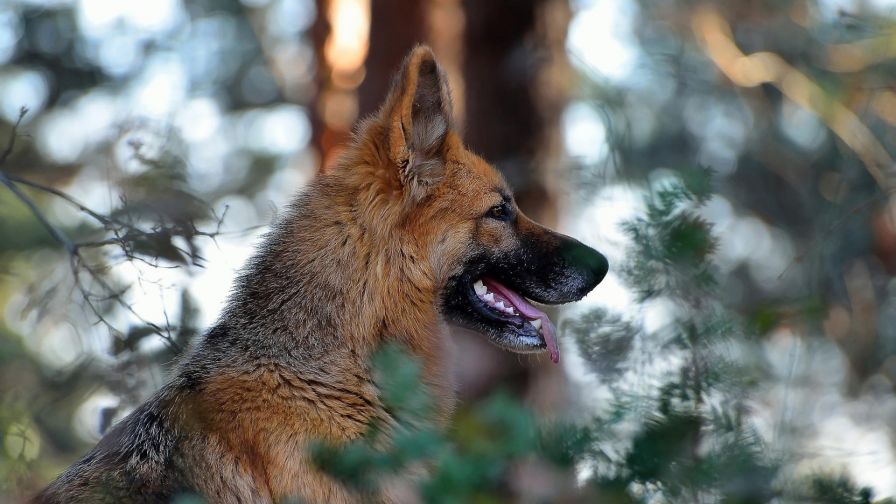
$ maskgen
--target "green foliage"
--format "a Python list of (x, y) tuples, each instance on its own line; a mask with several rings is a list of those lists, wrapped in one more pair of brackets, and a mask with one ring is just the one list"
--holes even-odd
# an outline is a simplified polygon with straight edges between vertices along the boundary
[(172, 500), (172, 504), (204, 504), (205, 501), (200, 497), (195, 495), (189, 494), (185, 494), (183, 495), (178, 495)]
[[(629, 365), (632, 373), (649, 374), (652, 367), (667, 366), (671, 355), (678, 356), (677, 372), (658, 375), (660, 382), (643, 391), (621, 384), (611, 384), (619, 404), (642, 404), (640, 409), (623, 410), (622, 414), (638, 426), (631, 440), (621, 440), (626, 455), (611, 462), (612, 481), (596, 476), (592, 483), (599, 487), (626, 488), (641, 500), (655, 495), (674, 502), (767, 502), (774, 494), (775, 463), (765, 454), (763, 445), (743, 419), (742, 382), (728, 383), (740, 376), (720, 344), (743, 334), (733, 316), (715, 302), (714, 289), (718, 283), (712, 259), (717, 240), (708, 222), (699, 215), (700, 207), (711, 198), (711, 171), (702, 169), (681, 174), (647, 195), (645, 215), (623, 225), (632, 245), (622, 269), (625, 279), (644, 301), (661, 298), (674, 306), (672, 320), (661, 329), (652, 333), (621, 321), (621, 317), (592, 311), (570, 326), (582, 353), (588, 362), (606, 355), (596, 351), (614, 336), (635, 342), (631, 346), (665, 349), (638, 364), (614, 360), (615, 374), (602, 373), (601, 378), (611, 380)], [(607, 366), (591, 366), (594, 371), (604, 371)]]
[(635, 337), (641, 329), (617, 315), (611, 314), (602, 309), (595, 309), (574, 320), (565, 321), (561, 328), (566, 335), (572, 336), (590, 370), (600, 376), (617, 377), (624, 369), (624, 360), (630, 355)]
[(643, 300), (661, 296), (672, 296), (693, 301), (708, 296), (717, 285), (715, 269), (710, 259), (717, 247), (717, 241), (708, 222), (698, 214), (698, 208), (707, 202), (711, 194), (711, 171), (699, 170), (662, 186), (647, 199), (645, 215), (624, 224), (624, 230), (633, 242), (631, 260), (622, 267), (622, 274)]
[(869, 488), (859, 488), (846, 475), (828, 476), (818, 474), (811, 478), (809, 482), (810, 498), (820, 504), (871, 504), (873, 495)]
[[(364, 495), (374, 495), (382, 489), (382, 483), (392, 476), (417, 475), (417, 490), (427, 502), (499, 501), (506, 475), (512, 464), (531, 456), (539, 456), (558, 466), (571, 466), (576, 460), (575, 455), (590, 439), (585, 431), (570, 425), (552, 425), (541, 430), (536, 425), (532, 414), (509, 395), (499, 394), (458, 413), (450, 429), (441, 429), (433, 422), (433, 405), (428, 391), (420, 385), (420, 365), (397, 346), (386, 346), (373, 357), (372, 364), (385, 417), (372, 426), (366, 437), (341, 446), (318, 444), (313, 447), (312, 456), (318, 466)], [(421, 470), (424, 466), (428, 469), (424, 477)]]
[(693, 461), (696, 457), (695, 448), (698, 440), (702, 422), (698, 416), (691, 413), (673, 413), (648, 421), (641, 432), (633, 440), (631, 450), (624, 461), (633, 479), (646, 481), (664, 479), (669, 479), (677, 482), (687, 480), (681, 475), (669, 474), (694, 466)]
[(313, 452), (317, 464), (364, 495), (375, 497), (390, 476), (415, 475), (416, 490), (425, 502), (503, 502), (509, 498), (506, 486), (508, 472), (522, 461), (535, 460), (556, 469), (575, 471), (590, 468), (577, 500), (616, 503), (647, 502), (715, 502), (737, 504), (780, 502), (871, 503), (871, 493), (842, 477), (815, 476), (807, 483), (789, 484), (780, 463), (751, 427), (744, 400), (753, 382), (744, 357), (731, 355), (736, 342), (750, 339), (737, 318), (716, 301), (712, 291), (717, 282), (711, 257), (717, 242), (710, 225), (698, 213), (711, 196), (711, 171), (700, 169), (668, 182), (648, 196), (645, 215), (624, 225), (632, 243), (623, 270), (631, 287), (642, 295), (642, 301), (661, 299), (674, 306), (669, 323), (652, 333), (621, 316), (602, 309), (591, 310), (561, 327), (576, 342), (586, 366), (610, 387), (614, 399), (607, 413), (582, 422), (538, 425), (529, 411), (507, 395), (499, 394), (459, 412), (448, 430), (439, 429), (432, 421), (433, 407), (430, 396), (420, 384), (420, 365), (395, 347), (386, 347), (372, 359), (385, 417), (363, 438), (342, 446), (317, 445)]
[[(631, 288), (640, 294), (642, 301), (661, 299), (674, 305), (672, 318), (666, 326), (651, 333), (602, 310), (593, 311), (567, 325), (591, 370), (609, 382), (620, 408), (599, 423), (619, 422), (619, 415), (638, 426), (630, 440), (602, 437), (581, 453), (582, 460), (599, 460), (604, 446), (615, 442), (626, 453), (622, 458), (610, 459), (604, 474), (595, 474), (590, 483), (617, 496), (622, 488), (636, 501), (700, 502), (759, 503), (779, 499), (783, 502), (802, 502), (807, 492), (795, 492), (783, 481), (779, 463), (749, 425), (744, 400), (752, 383), (744, 355), (731, 355), (732, 343), (750, 339), (735, 316), (717, 302), (714, 290), (718, 283), (712, 257), (717, 241), (711, 227), (698, 212), (711, 196), (711, 171), (702, 169), (681, 174), (648, 195), (645, 215), (623, 225), (632, 242), (622, 271)], [(834, 479), (818, 476), (810, 486), (810, 502), (870, 502), (869, 489), (858, 489), (847, 479)], [(619, 378), (627, 373), (646, 375), (655, 367), (668, 366), (670, 355), (679, 356), (677, 372), (660, 374), (646, 390), (632, 387)], [(650, 353), (650, 348), (661, 348), (662, 352)], [(625, 345), (616, 342), (621, 339), (632, 343)]]
[(875, 501), (873, 492), (870, 488), (857, 485), (846, 475), (833, 472), (819, 472), (809, 476), (789, 482), (786, 494), (788, 498), (787, 502), (792, 502), (820, 504), (894, 504), (894, 500), (890, 498)]

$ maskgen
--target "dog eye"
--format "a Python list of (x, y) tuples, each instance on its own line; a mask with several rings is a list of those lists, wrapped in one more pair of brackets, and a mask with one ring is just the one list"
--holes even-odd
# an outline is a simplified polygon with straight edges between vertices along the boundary
[(511, 213), (510, 209), (506, 203), (501, 203), (494, 206), (489, 209), (487, 216), (493, 219), (501, 221), (507, 221), (511, 218)]

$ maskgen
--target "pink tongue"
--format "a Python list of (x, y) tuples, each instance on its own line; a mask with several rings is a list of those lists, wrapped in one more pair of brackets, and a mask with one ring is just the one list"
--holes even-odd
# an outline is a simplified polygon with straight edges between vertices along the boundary
[(548, 316), (543, 312), (536, 308), (523, 298), (513, 291), (494, 280), (489, 278), (483, 278), (482, 281), (491, 290), (496, 292), (507, 299), (522, 315), (531, 320), (541, 319), (541, 333), (544, 339), (552, 361), (555, 363), (559, 363), (559, 349), (556, 342), (555, 335), (555, 330)]

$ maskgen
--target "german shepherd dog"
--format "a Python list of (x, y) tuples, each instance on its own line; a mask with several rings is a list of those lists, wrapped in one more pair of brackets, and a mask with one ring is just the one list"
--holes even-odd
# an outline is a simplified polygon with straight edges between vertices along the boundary
[(548, 317), (531, 303), (556, 304), (579, 300), (600, 282), (609, 268), (605, 256), (577, 241), (539, 226), (520, 212), (505, 181), (491, 165), (465, 149), (452, 124), (450, 95), (444, 75), (429, 48), (420, 46), (409, 53), (380, 111), (359, 125), (354, 140), (338, 161), (310, 183), (297, 197), (241, 273), (220, 318), (183, 359), (170, 382), (107, 433), (98, 445), (34, 498), (39, 503), (122, 502), (168, 502), (180, 495), (196, 495), (214, 503), (326, 502), (395, 501), (395, 495), (358, 496), (313, 466), (305, 450), (312, 440), (340, 443), (362, 436), (373, 421), (389, 421), (368, 368), (368, 357), (382, 343), (398, 343), (421, 362), (423, 383), (437, 399), (440, 423), (450, 415), (454, 398), (446, 345), (448, 323), (472, 328), (500, 347), (519, 353), (547, 352), (555, 363), (560, 357), (555, 331)]

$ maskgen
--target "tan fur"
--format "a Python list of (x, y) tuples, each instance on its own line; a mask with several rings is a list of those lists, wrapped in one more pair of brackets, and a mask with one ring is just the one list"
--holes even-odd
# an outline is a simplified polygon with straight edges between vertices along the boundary
[[(362, 499), (313, 467), (304, 452), (312, 439), (340, 443), (361, 436), (373, 420), (388, 421), (366, 363), (372, 351), (385, 342), (399, 342), (423, 363), (423, 379), (438, 402), (438, 421), (446, 421), (453, 407), (454, 396), (448, 369), (445, 324), (439, 312), (438, 294), (475, 246), (497, 249), (516, 247), (517, 235), (498, 223), (479, 218), (500, 201), (507, 185), (494, 168), (467, 150), (451, 127), (449, 91), (428, 47), (412, 51), (380, 113), (361, 124), (356, 139), (337, 164), (310, 184), (244, 271), (220, 320), (186, 357), (172, 382), (111, 431), (95, 450), (71, 468), (36, 499), (40, 502), (164, 502), (181, 492), (197, 492), (211, 502), (278, 502), (290, 496), (306, 502), (352, 502)], [(414, 109), (420, 75), (437, 95), (424, 97), (432, 108)], [(535, 233), (541, 229), (521, 215), (516, 228)], [(436, 73), (420, 73), (431, 65)]]

